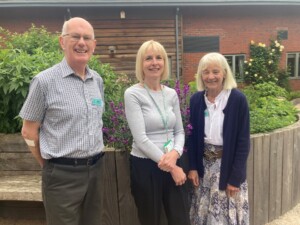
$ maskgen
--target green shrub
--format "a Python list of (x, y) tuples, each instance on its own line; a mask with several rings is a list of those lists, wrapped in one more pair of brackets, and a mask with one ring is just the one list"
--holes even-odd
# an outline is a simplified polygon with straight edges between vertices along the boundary
[[(58, 41), (59, 34), (48, 32), (44, 27), (38, 28), (33, 25), (30, 29), (23, 33), (12, 33), (0, 27), (0, 44), (2, 47), (0, 50), (0, 133), (14, 133), (20, 131), (21, 125), (21, 120), (18, 116), (20, 110), (28, 92), (31, 79), (40, 72), (48, 68), (61, 61), (63, 57)], [(113, 71), (109, 64), (101, 64), (96, 56), (93, 56), (89, 63), (89, 67), (97, 71), (103, 78), (105, 85), (105, 95), (106, 111), (103, 119), (106, 123), (110, 123), (110, 117), (111, 113), (108, 106), (111, 101), (117, 102), (121, 100), (126, 83), (126, 76), (118, 75)]]
[(300, 91), (291, 91), (293, 92), (289, 92), (288, 99), (291, 100), (295, 99), (300, 98)]
[(12, 33), (0, 27), (0, 44), (2, 47), (0, 50), (0, 125), (0, 132), (5, 133), (13, 133), (19, 131), (21, 126), (21, 121), (18, 117), (18, 114), (26, 97), (31, 79), (34, 75), (58, 62), (62, 59), (62, 54), (59, 48), (57, 35), (51, 34), (43, 28), (37, 28), (33, 25), (29, 30), (22, 34)]
[(243, 91), (245, 94), (249, 103), (250, 113), (250, 125), (251, 133), (258, 133), (269, 132), (275, 129), (287, 126), (292, 124), (297, 121), (297, 111), (294, 107), (292, 103), (287, 100), (288, 92), (284, 89), (271, 82), (266, 82), (268, 83), (263, 83), (246, 87)]

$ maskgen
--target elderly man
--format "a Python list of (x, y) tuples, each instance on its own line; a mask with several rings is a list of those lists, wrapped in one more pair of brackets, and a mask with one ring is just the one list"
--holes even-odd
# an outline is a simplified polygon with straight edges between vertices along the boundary
[(88, 21), (77, 17), (69, 20), (64, 23), (59, 41), (64, 54), (64, 59), (59, 63), (35, 76), (31, 83), (28, 96), (21, 110), (20, 115), (23, 120), (22, 135), (35, 158), (42, 167), (42, 182), (43, 200), (46, 212), (47, 225), (99, 225), (100, 218), (101, 196), (100, 192), (101, 186), (102, 155), (104, 147), (102, 133), (102, 115), (104, 108), (103, 80), (97, 73), (89, 68), (87, 64), (93, 53), (96, 46), (93, 27)]

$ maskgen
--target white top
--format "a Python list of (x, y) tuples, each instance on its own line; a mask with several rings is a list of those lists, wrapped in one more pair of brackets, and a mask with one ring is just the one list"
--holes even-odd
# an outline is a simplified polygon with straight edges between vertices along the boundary
[(211, 103), (208, 99), (206, 95), (205, 96), (205, 100), (207, 107), (204, 114), (205, 114), (205, 143), (207, 143), (215, 145), (223, 145), (223, 126), (224, 116), (223, 109), (226, 107), (231, 90), (222, 90), (219, 95), (215, 98), (215, 102)]
[[(146, 89), (138, 84), (135, 84), (126, 90), (124, 95), (125, 101), (125, 110), (126, 116), (133, 138), (133, 144), (131, 154), (137, 157), (151, 159), (156, 162), (158, 162), (164, 153), (164, 145), (169, 138), (173, 141), (175, 150), (182, 154), (185, 138), (181, 115), (180, 111), (179, 100), (176, 91), (164, 85), (162, 91), (151, 91), (150, 89), (148, 93)], [(162, 121), (162, 118), (153, 100), (155, 100), (165, 119), (167, 114), (167, 132)], [(152, 96), (152, 100), (148, 94)], [(163, 106), (165, 101), (165, 107)]]

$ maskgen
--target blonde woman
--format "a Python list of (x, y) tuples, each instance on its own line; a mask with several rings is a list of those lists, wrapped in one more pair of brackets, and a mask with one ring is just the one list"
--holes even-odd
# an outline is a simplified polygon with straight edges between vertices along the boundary
[(138, 215), (141, 225), (160, 225), (162, 206), (165, 211), (169, 225), (189, 225), (189, 220), (186, 193), (183, 186), (186, 180), (186, 175), (180, 165), (179, 159), (182, 154), (185, 136), (180, 112), (179, 101), (175, 90), (161, 84), (161, 81), (167, 79), (169, 74), (167, 53), (162, 45), (154, 40), (144, 42), (138, 51), (136, 59), (136, 76), (139, 82), (126, 90), (125, 95), (125, 111), (128, 122), (133, 138), (133, 144), (130, 159), (131, 190), (138, 210)]

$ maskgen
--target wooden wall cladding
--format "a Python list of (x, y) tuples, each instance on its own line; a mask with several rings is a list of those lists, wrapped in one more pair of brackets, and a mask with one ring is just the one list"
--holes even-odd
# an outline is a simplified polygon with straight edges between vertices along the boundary
[[(125, 19), (121, 20), (119, 19), (113, 20), (109, 19), (101, 20), (95, 20), (91, 21), (94, 27), (97, 44), (95, 54), (100, 56), (101, 62), (111, 64), (111, 65), (117, 73), (124, 73), (130, 77), (135, 77), (135, 59), (137, 51), (143, 42), (150, 40), (154, 40), (160, 42), (165, 48), (168, 54), (170, 61), (171, 72), (173, 79), (176, 75), (176, 67), (177, 63), (176, 56), (176, 23), (175, 18), (157, 19), (149, 19), (137, 18), (135, 19)], [(181, 49), (182, 43), (180, 35), (178, 48)], [(109, 51), (111, 45), (115, 50), (114, 54)], [(181, 59), (179, 56), (179, 65), (181, 65)]]

